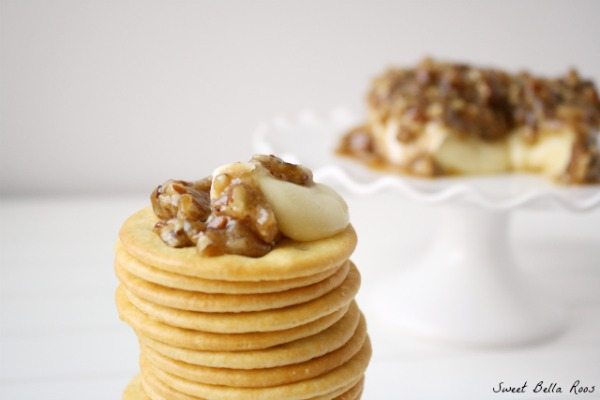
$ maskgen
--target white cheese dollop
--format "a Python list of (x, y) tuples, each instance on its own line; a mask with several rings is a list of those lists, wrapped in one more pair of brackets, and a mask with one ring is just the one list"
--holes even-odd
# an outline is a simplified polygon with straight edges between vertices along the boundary
[[(242, 174), (251, 173), (261, 191), (273, 209), (279, 228), (283, 235), (293, 240), (300, 241), (311, 241), (330, 237), (344, 230), (349, 225), (349, 217), (348, 206), (340, 195), (331, 188), (325, 185), (317, 183), (310, 186), (303, 186), (274, 178), (262, 165), (251, 163), (232, 163), (217, 168), (213, 174), (213, 179), (220, 174), (227, 174), (233, 177)], [(211, 187), (211, 200), (216, 196)]]

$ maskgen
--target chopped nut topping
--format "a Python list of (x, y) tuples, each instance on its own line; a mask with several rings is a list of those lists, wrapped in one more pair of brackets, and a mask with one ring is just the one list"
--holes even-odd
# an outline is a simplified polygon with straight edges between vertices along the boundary
[(251, 162), (258, 162), (269, 171), (272, 176), (278, 179), (304, 186), (310, 186), (314, 183), (313, 180), (312, 171), (300, 165), (288, 163), (273, 155), (255, 155), (251, 160)]
[(477, 68), (469, 65), (439, 62), (426, 58), (414, 68), (398, 68), (390, 69), (375, 79), (367, 96), (369, 112), (369, 123), (364, 127), (351, 130), (341, 141), (338, 151), (371, 162), (377, 155), (377, 148), (366, 138), (373, 126), (382, 126), (393, 119), (397, 126), (396, 140), (407, 143), (419, 136), (428, 122), (440, 123), (455, 134), (474, 136), (486, 141), (502, 139), (516, 128), (520, 128), (526, 140), (536, 142), (541, 127), (553, 125), (568, 125), (577, 133), (578, 149), (575, 155), (584, 158), (573, 165), (566, 180), (573, 182), (600, 182), (600, 157), (595, 144), (590, 144), (600, 128), (600, 99), (593, 82), (581, 78), (576, 70), (570, 70), (565, 76), (554, 79), (537, 77), (526, 73), (512, 74), (494, 69)]
[(600, 102), (593, 82), (581, 79), (574, 69), (565, 76), (557, 79), (535, 77), (527, 73), (513, 75), (499, 70), (478, 68), (462, 64), (441, 63), (426, 58), (415, 68), (391, 69), (375, 80), (367, 99), (371, 109), (383, 119), (392, 115), (416, 123), (438, 120), (460, 133), (478, 136), (486, 140), (491, 140), (504, 136), (516, 126), (528, 125), (535, 131), (541, 123), (551, 120), (580, 122), (596, 128), (600, 125)]
[(356, 156), (364, 160), (375, 161), (378, 157), (375, 148), (373, 137), (370, 132), (368, 126), (358, 126), (349, 131), (343, 137), (340, 147), (345, 152)]
[(160, 220), (154, 228), (164, 242), (173, 247), (183, 247), (192, 245), (196, 243), (196, 234), (205, 229), (204, 222), (210, 213), (210, 198), (208, 190), (210, 186), (210, 179), (206, 178), (196, 182), (188, 182), (177, 180), (170, 180), (159, 186), (154, 190), (151, 196), (151, 201), (154, 212)]
[[(177, 180), (169, 180), (155, 189), (150, 197), (155, 215), (161, 220), (155, 224), (154, 230), (167, 245), (174, 247), (184, 247), (196, 245), (199, 252), (204, 255), (238, 254), (253, 257), (259, 257), (269, 252), (281, 237), (275, 214), (259, 188), (255, 175), (250, 170), (232, 175), (224, 173), (192, 182)], [(261, 166), (275, 178), (303, 186), (311, 186), (313, 183), (311, 171), (301, 166), (288, 163), (274, 156), (258, 155), (252, 158), (250, 163)]]

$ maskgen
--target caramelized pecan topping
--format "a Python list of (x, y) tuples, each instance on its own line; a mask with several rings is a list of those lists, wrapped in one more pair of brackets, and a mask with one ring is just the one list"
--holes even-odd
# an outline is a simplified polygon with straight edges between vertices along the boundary
[(577, 151), (581, 158), (571, 169), (579, 174), (570, 173), (566, 180), (586, 182), (598, 181), (600, 157), (595, 142), (596, 133), (600, 130), (600, 98), (593, 82), (582, 78), (575, 70), (571, 70), (564, 76), (554, 79), (539, 77), (525, 73), (511, 74), (497, 69), (479, 68), (463, 64), (439, 62), (426, 58), (413, 68), (391, 68), (375, 79), (366, 97), (369, 110), (369, 124), (352, 130), (343, 138), (338, 149), (341, 153), (355, 156), (365, 161), (372, 161), (377, 155), (377, 150), (367, 137), (372, 126), (384, 125), (392, 118), (397, 128), (396, 138), (399, 142), (408, 143), (419, 136), (428, 122), (440, 123), (455, 134), (474, 136), (486, 141), (493, 141), (503, 138), (516, 128), (527, 128), (520, 130), (526, 139), (536, 141), (541, 127), (556, 125), (569, 125), (577, 134)]
[[(253, 257), (259, 257), (269, 252), (281, 237), (274, 212), (259, 188), (255, 175), (248, 171), (242, 171), (233, 175), (224, 173), (192, 182), (177, 180), (169, 180), (155, 189), (150, 198), (155, 215), (160, 219), (153, 229), (167, 245), (174, 247), (196, 246), (201, 254), (211, 256), (226, 254), (235, 254)], [(301, 166), (288, 163), (272, 155), (256, 155), (249, 162), (265, 168), (274, 178), (309, 187), (313, 183), (311, 171)]]
[(313, 180), (312, 171), (300, 165), (288, 163), (273, 155), (256, 155), (252, 157), (251, 162), (258, 162), (269, 171), (272, 176), (278, 179), (304, 186), (310, 186), (314, 183)]
[[(485, 140), (492, 140), (502, 137), (517, 126), (529, 126), (533, 135), (542, 123), (553, 121), (578, 123), (597, 130), (600, 125), (600, 101), (593, 82), (582, 79), (575, 70), (557, 79), (535, 77), (527, 73), (513, 75), (500, 70), (479, 68), (462, 64), (443, 63), (425, 59), (415, 68), (391, 69), (375, 79), (367, 98), (370, 109), (383, 120), (393, 116), (404, 122), (403, 128), (410, 130), (411, 125), (419, 125), (432, 120), (439, 121), (459, 133), (477, 136)], [(400, 133), (401, 139), (406, 134)]]
[(379, 158), (376, 151), (373, 137), (368, 126), (366, 125), (361, 125), (350, 130), (343, 136), (338, 149), (343, 153), (347, 154), (351, 154), (363, 160), (371, 162), (372, 161), (377, 161)]

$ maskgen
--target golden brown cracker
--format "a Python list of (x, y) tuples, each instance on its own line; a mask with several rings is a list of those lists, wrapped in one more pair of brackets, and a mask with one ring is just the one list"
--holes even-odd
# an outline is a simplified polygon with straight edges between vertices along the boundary
[(360, 323), (352, 337), (339, 348), (318, 357), (299, 363), (270, 368), (246, 369), (219, 368), (200, 366), (186, 363), (166, 357), (146, 346), (142, 348), (143, 354), (150, 363), (157, 368), (174, 375), (190, 381), (208, 384), (238, 387), (261, 387), (278, 386), (312, 378), (328, 372), (342, 365), (355, 355), (361, 348), (367, 336), (365, 319), (362, 317)]
[[(198, 397), (192, 396), (179, 392), (165, 384), (152, 373), (152, 368), (143, 368), (142, 385), (144, 389), (152, 398), (152, 400), (205, 400)], [(351, 383), (326, 394), (314, 397), (306, 400), (351, 400), (358, 399), (362, 390), (364, 379), (363, 377), (356, 382)], [(143, 361), (140, 363), (143, 365)]]
[(349, 273), (341, 285), (322, 296), (307, 302), (279, 309), (252, 312), (232, 313), (209, 313), (180, 310), (156, 304), (143, 299), (123, 288), (130, 302), (147, 315), (172, 326), (215, 333), (233, 333), (262, 332), (288, 329), (296, 326), (303, 325), (329, 314), (343, 307), (352, 301), (360, 286), (360, 274), (352, 263)]
[(116, 251), (116, 257), (115, 262), (132, 274), (147, 281), (171, 288), (192, 291), (197, 291), (207, 293), (242, 294), (273, 293), (308, 286), (321, 281), (327, 278), (336, 272), (340, 266), (336, 266), (323, 272), (303, 277), (281, 280), (243, 281), (230, 281), (205, 279), (178, 274), (166, 271), (150, 266), (139, 261), (127, 253), (121, 244), (117, 242)]
[(364, 375), (353, 387), (339, 396), (334, 399), (337, 400), (357, 400), (361, 398), (362, 393), (364, 386)]
[(142, 386), (141, 377), (138, 375), (131, 380), (126, 388), (123, 393), (122, 400), (151, 400), (146, 394)]
[(265, 332), (254, 332), (235, 334), (222, 334), (192, 330), (170, 326), (149, 317), (134, 306), (128, 301), (123, 291), (117, 289), (116, 298), (117, 307), (121, 318), (130, 325), (140, 335), (177, 347), (210, 351), (243, 351), (268, 348), (310, 336), (322, 331), (340, 320), (345, 314), (349, 306), (342, 307), (332, 313), (306, 324), (284, 330)]
[(262, 257), (255, 258), (236, 255), (226, 255), (214, 257), (200, 256), (195, 247), (173, 248), (163, 243), (157, 234), (153, 232), (153, 226), (158, 220), (150, 207), (137, 212), (126, 220), (120, 231), (119, 238), (127, 252), (143, 263), (170, 272), (207, 279), (233, 281), (253, 281), (289, 279), (314, 275), (338, 266), (348, 259), (355, 247), (357, 240), (355, 232), (351, 225), (340, 233), (328, 238), (310, 242), (297, 242), (287, 239), (280, 241), (273, 250)]
[(205, 293), (170, 288), (143, 280), (130, 273), (117, 263), (115, 265), (115, 271), (122, 284), (131, 292), (146, 301), (172, 308), (184, 310), (204, 312), (234, 312), (232, 313), (259, 311), (281, 308), (310, 301), (327, 293), (340, 285), (345, 279), (349, 271), (349, 263), (347, 262), (332, 275), (324, 280), (305, 287), (296, 288), (281, 292), (256, 294), (227, 294)]
[(360, 322), (360, 312), (357, 307), (352, 306), (343, 318), (327, 329), (314, 335), (288, 343), (269, 348), (258, 350), (232, 352), (226, 351), (202, 351), (178, 348), (140, 336), (140, 342), (167, 357), (190, 364), (214, 367), (242, 369), (269, 368), (303, 362), (323, 355), (342, 347), (353, 335)]
[(317, 377), (302, 381), (289, 384), (264, 388), (237, 388), (203, 384), (185, 380), (150, 366), (146, 361), (142, 359), (142, 370), (151, 369), (156, 378), (176, 391), (192, 396), (214, 400), (256, 400), (309, 399), (313, 397), (325, 395), (331, 392), (357, 382), (361, 379), (371, 357), (371, 349), (370, 342), (368, 338), (359, 352), (351, 359), (341, 366), (327, 373)]

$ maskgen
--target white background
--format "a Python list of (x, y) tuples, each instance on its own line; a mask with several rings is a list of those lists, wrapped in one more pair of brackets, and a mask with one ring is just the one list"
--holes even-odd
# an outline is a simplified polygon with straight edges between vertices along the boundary
[[(364, 1), (0, 1), (0, 357), (0, 399), (5, 400), (115, 400), (137, 369), (137, 344), (131, 330), (117, 319), (113, 298), (112, 246), (122, 220), (147, 203), (147, 195), (155, 185), (171, 177), (194, 179), (207, 174), (218, 164), (251, 156), (251, 135), (258, 122), (280, 114), (291, 116), (308, 107), (324, 113), (340, 103), (361, 111), (363, 95), (371, 76), (390, 64), (412, 63), (427, 55), (550, 74), (563, 73), (571, 64), (600, 83), (600, 1), (456, 1), (452, 2)], [(491, 388), (501, 380), (517, 385), (542, 379), (568, 385), (576, 378), (596, 387), (596, 394), (582, 399), (599, 398), (600, 390), (600, 212), (577, 215), (562, 212), (517, 213), (510, 235), (526, 275), (571, 309), (569, 329), (555, 340), (524, 348), (493, 349), (460, 349), (407, 336), (391, 335), (370, 317), (375, 356), (368, 373), (366, 399), (520, 399), (516, 396), (491, 396)], [(436, 210), (394, 198), (347, 198), (361, 240), (354, 258), (364, 275), (359, 300), (368, 316), (376, 314), (369, 301), (378, 284), (396, 269), (409, 267), (437, 226)]]
[(193, 179), (208, 174), (215, 165), (250, 157), (250, 136), (258, 122), (278, 114), (292, 115), (307, 107), (323, 112), (341, 103), (361, 111), (363, 95), (370, 77), (392, 64), (413, 63), (425, 55), (469, 61), (516, 70), (523, 68), (546, 74), (561, 73), (576, 65), (584, 75), (600, 81), (600, 2), (596, 1), (246, 1), (55, 1), (1, 0), (0, 116), (0, 190), (4, 193), (91, 193), (148, 191), (159, 182), (174, 177)]

